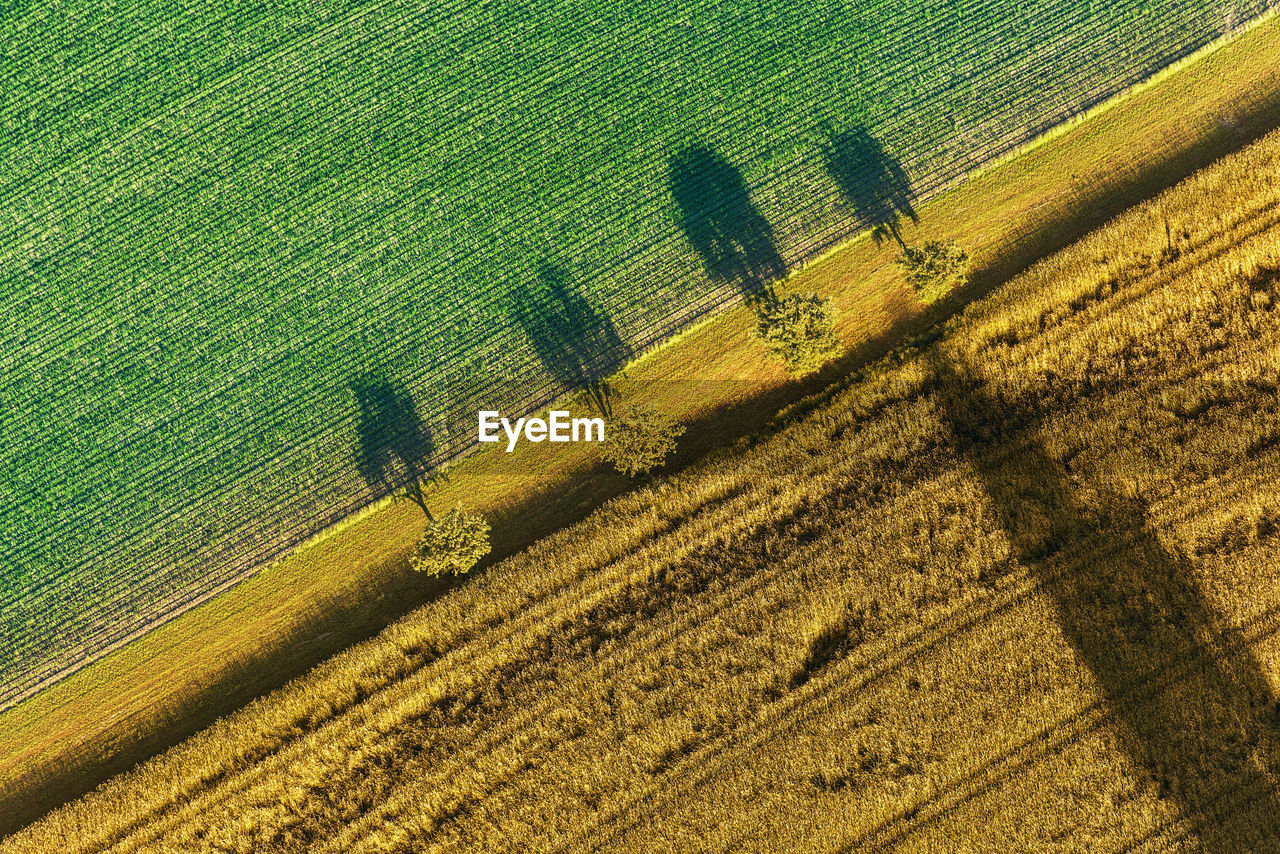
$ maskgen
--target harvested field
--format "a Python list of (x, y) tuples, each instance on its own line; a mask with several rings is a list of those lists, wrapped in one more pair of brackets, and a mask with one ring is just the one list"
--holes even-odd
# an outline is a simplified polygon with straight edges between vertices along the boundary
[(809, 851), (910, 850), (1273, 851), (1280, 836), (1280, 641), (1280, 589), (1274, 577), (1280, 543), (1280, 135), (1273, 135), (1131, 212), (1031, 270), (929, 335), (788, 413), (775, 433), (631, 494), (477, 578), (325, 666), (0, 845), (0, 851)]

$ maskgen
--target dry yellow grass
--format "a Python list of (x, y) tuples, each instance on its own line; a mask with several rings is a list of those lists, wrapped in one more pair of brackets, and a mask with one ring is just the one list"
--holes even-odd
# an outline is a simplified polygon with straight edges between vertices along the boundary
[(201, 734), (0, 844), (0, 852), (821, 851), (1280, 851), (1280, 590), (1274, 571), (1280, 552), (1280, 137), (1278, 133), (1140, 206), (971, 306), (961, 315), (784, 414), (775, 431), (616, 500)]

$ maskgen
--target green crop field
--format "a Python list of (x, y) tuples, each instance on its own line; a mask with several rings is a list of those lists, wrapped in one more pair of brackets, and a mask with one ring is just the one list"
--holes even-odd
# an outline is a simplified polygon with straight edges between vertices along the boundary
[(1273, 0), (1168, 0), (818, 4), (814, 2), (593, 4), (417, 2), (227, 4), (149, 0), (125, 6), (77, 0), (6, 6), (0, 13), (0, 605), (0, 706), (195, 600), (467, 445), (475, 406), (521, 411), (622, 364), (629, 355), (912, 200), (931, 192), (1270, 9)]

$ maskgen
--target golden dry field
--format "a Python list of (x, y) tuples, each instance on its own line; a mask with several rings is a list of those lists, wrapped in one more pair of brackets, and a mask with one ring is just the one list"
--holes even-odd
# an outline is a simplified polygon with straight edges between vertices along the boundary
[(0, 844), (8, 852), (805, 851), (1280, 851), (1280, 582), (1280, 401), (1280, 135), (1274, 134), (1135, 209), (1020, 276), (922, 339), (785, 413), (774, 431), (621, 498), (471, 580), (359, 646)]

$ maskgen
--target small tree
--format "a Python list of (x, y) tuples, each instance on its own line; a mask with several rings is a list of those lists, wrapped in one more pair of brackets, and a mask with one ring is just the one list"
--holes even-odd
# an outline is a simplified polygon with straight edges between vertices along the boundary
[(436, 576), (447, 574), (464, 574), (491, 550), (489, 525), (483, 517), (455, 507), (441, 518), (430, 521), (409, 559), (414, 570)]
[(839, 343), (834, 331), (834, 316), (828, 301), (811, 293), (791, 295), (782, 300), (769, 300), (757, 305), (758, 333), (770, 350), (780, 357), (793, 373), (802, 374), (815, 370), (839, 352)]
[(604, 458), (613, 464), (617, 470), (629, 476), (633, 476), (647, 472), (663, 463), (668, 455), (676, 448), (677, 440), (685, 432), (685, 428), (669, 417), (648, 406), (638, 405), (631, 408), (625, 415), (612, 419), (608, 425), (603, 452)]
[(953, 240), (942, 241), (930, 241), (922, 246), (905, 247), (897, 262), (903, 267), (907, 280), (923, 302), (932, 302), (967, 282), (969, 255)]

